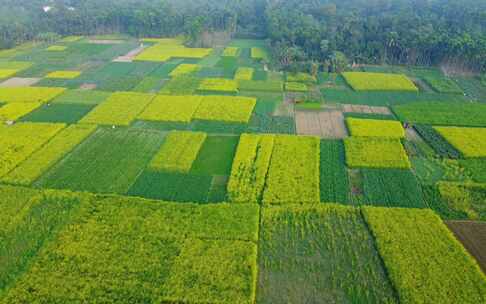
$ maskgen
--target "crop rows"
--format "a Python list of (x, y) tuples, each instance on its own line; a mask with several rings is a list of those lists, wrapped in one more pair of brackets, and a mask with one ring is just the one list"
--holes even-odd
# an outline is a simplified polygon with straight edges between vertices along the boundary
[(255, 98), (244, 97), (218, 96), (205, 96), (194, 115), (193, 119), (219, 121), (233, 123), (248, 123), (252, 114), (254, 108), (256, 104)]
[(433, 148), (436, 153), (442, 157), (456, 159), (461, 157), (460, 152), (456, 149), (439, 134), (432, 126), (424, 125), (415, 125), (414, 128), (420, 135), (425, 141), (428, 144)]
[(238, 146), (233, 162), (230, 179), (228, 183), (228, 196), (230, 201), (243, 203), (250, 202), (260, 202), (264, 188), (275, 139), (275, 135), (258, 135), (242, 134)]
[(422, 190), (415, 176), (410, 170), (396, 169), (363, 169), (361, 170), (363, 177), (363, 187), (365, 203), (371, 205), (389, 207), (400, 207), (423, 208), (425, 207), (422, 194)]
[(374, 242), (358, 209), (330, 204), (310, 206), (284, 206), (263, 208), (259, 252), (260, 250), (258, 292), (258, 303), (287, 303), (291, 298), (293, 303), (398, 303), (393, 290), (375, 247)]
[(348, 194), (349, 190), (348, 177), (345, 162), (345, 157), (344, 146), (342, 141), (321, 140), (320, 145), (320, 198), (321, 202), (348, 203)]

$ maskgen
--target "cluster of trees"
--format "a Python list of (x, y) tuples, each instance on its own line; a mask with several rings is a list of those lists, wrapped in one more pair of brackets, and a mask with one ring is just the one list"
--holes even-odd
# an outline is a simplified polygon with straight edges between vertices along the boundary
[(433, 65), (444, 63), (477, 71), (486, 71), (486, 0), (274, 0), (24, 0), (0, 0), (0, 48), (7, 48), (24, 41), (39, 38), (39, 34), (52, 32), (61, 35), (86, 34), (124, 33), (136, 36), (169, 36), (184, 34), (188, 36), (192, 45), (201, 45), (211, 32), (226, 36), (269, 38), (276, 60), (283, 68), (296, 69), (303, 66), (314, 70), (317, 63), (322, 68), (340, 70), (348, 64), (375, 63)]

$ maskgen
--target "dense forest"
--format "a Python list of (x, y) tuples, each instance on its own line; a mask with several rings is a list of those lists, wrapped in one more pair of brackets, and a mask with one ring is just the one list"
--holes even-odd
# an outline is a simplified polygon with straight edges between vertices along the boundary
[(196, 46), (206, 43), (205, 38), (212, 35), (257, 38), (268, 38), (278, 64), (283, 68), (295, 69), (324, 63), (324, 68), (331, 66), (338, 69), (346, 64), (377, 63), (424, 65), (444, 64), (472, 71), (486, 71), (486, 0), (264, 0), (61, 0), (0, 0), (0, 48), (8, 48), (29, 40), (55, 39), (57, 35), (122, 33), (137, 36), (170, 36), (185, 34), (190, 38), (189, 43)]

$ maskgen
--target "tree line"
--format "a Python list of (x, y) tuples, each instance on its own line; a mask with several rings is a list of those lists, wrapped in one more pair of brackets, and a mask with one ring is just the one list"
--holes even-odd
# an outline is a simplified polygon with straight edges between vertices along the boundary
[(280, 0), (53, 0), (0, 0), (0, 48), (9, 48), (25, 41), (52, 38), (51, 32), (60, 35), (77, 35), (123, 33), (138, 37), (174, 36), (184, 34), (189, 38), (188, 44), (202, 46), (210, 33), (248, 38), (265, 38), (269, 41), (276, 63), (284, 69), (341, 69), (349, 64), (393, 64), (430, 65), (447, 64), (474, 71), (486, 71), (486, 0)]

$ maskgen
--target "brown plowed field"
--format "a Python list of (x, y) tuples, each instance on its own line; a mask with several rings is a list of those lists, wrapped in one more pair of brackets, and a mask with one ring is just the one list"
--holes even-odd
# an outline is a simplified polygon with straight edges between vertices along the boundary
[(474, 256), (484, 273), (486, 273), (486, 222), (464, 221), (447, 221), (446, 224), (456, 237), (464, 246), (472, 256)]

